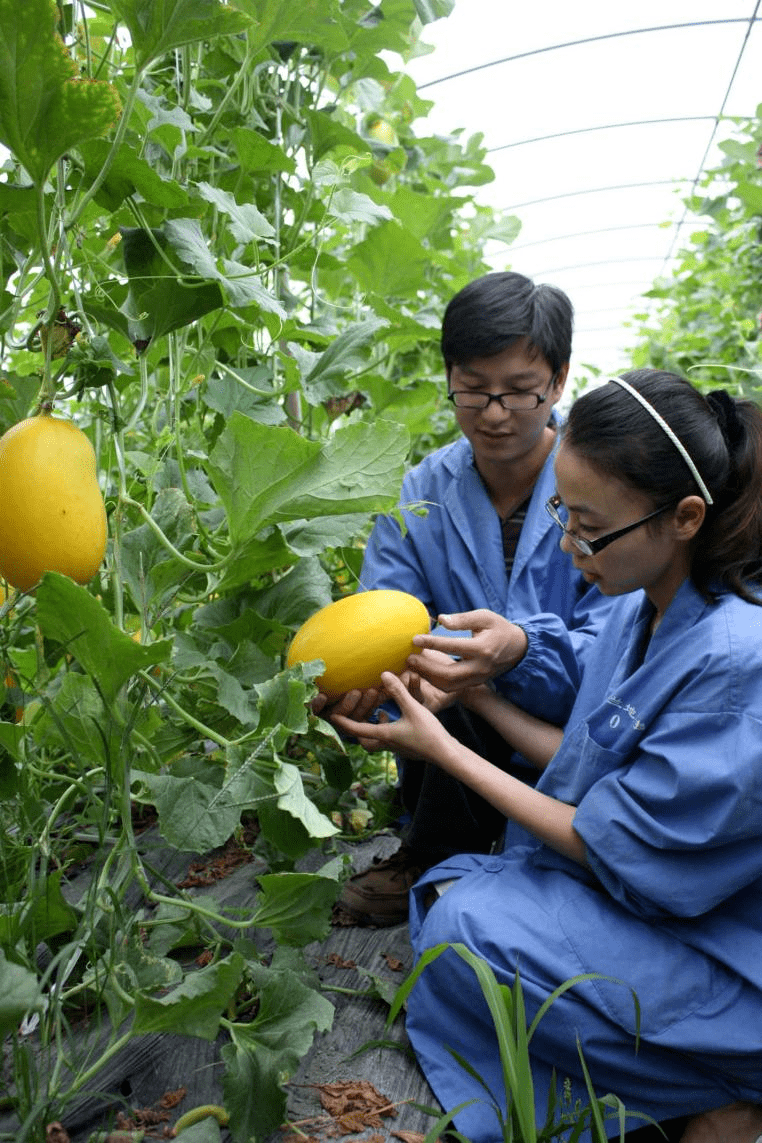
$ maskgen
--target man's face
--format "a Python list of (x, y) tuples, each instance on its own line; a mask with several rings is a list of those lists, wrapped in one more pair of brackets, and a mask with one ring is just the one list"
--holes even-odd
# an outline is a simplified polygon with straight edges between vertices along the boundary
[(456, 419), (464, 435), (472, 445), (477, 466), (482, 471), (493, 465), (508, 464), (525, 458), (541, 445), (552, 408), (562, 395), (569, 364), (563, 366), (554, 381), (551, 367), (543, 355), (533, 349), (526, 338), (521, 338), (506, 349), (492, 356), (474, 359), (464, 365), (452, 365), (448, 379), (450, 391), (516, 395), (520, 393), (537, 395), (546, 398), (534, 409), (511, 410), (502, 408), (499, 402), (493, 400), (485, 409), (455, 408)]

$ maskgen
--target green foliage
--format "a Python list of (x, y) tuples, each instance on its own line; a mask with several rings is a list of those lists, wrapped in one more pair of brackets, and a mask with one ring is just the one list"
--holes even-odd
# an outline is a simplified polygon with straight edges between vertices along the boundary
[[(309, 711), (318, 667), (283, 669), (284, 651), (297, 625), (334, 597), (354, 589), (372, 513), (394, 508), (406, 462), (455, 431), (442, 391), (438, 338), (442, 311), (452, 292), (486, 269), (481, 250), (488, 237), (512, 242), (519, 224), (475, 203), (472, 190), (492, 178), (480, 137), (434, 136), (424, 130), (428, 108), (409, 77), (386, 62), (416, 53), (421, 24), (448, 14), (453, 0), (384, 0), (383, 12), (359, 0), (107, 0), (94, 6), (0, 0), (0, 221), (0, 432), (44, 404), (80, 424), (94, 444), (110, 527), (106, 561), (89, 586), (49, 572), (32, 594), (10, 596), (0, 608), (0, 869), (0, 1024), (13, 1038), (12, 1137), (18, 1143), (37, 1139), (97, 1077), (99, 1068), (137, 1031), (170, 1030), (211, 1039), (226, 1033), (224, 1088), (236, 1140), (263, 1136), (283, 1119), (285, 1081), (332, 1013), (303, 964), (301, 946), (324, 935), (343, 871), (338, 862), (313, 875), (294, 871), (296, 860), (387, 812), (378, 775)], [(244, 911), (157, 881), (134, 833), (133, 820), (151, 812), (166, 846), (191, 854), (245, 839), (255, 821), (257, 856), (268, 863)], [(83, 1008), (102, 1037), (96, 1058), (60, 1051), (68, 1021)], [(212, 959), (204, 969), (183, 971), (176, 950), (200, 947)], [(86, 860), (93, 883), (74, 901), (69, 872)], [(204, 1120), (186, 1132), (218, 1139), (217, 1121)], [(253, 938), (262, 932), (279, 947), (271, 962)]]
[[(620, 1138), (624, 1138), (626, 1115), (639, 1114), (627, 1111), (617, 1097), (609, 1094), (599, 1098), (595, 1095), (579, 1041), (577, 1046), (589, 1101), (586, 1106), (572, 1105), (564, 1087), (560, 1094), (552, 1086), (545, 1123), (537, 1123), (530, 1046), (536, 1028), (552, 1006), (564, 993), (584, 982), (595, 979), (612, 979), (597, 973), (583, 974), (571, 978), (552, 991), (527, 1026), (523, 991), (518, 970), (512, 986), (500, 984), (489, 964), (461, 943), (443, 943), (426, 950), (407, 979), (398, 990), (390, 1007), (389, 1022), (395, 1019), (420, 976), (431, 963), (444, 953), (457, 954), (473, 971), (493, 1022), (502, 1069), (503, 1093), (492, 1092), (471, 1061), (464, 1058), (452, 1048), (448, 1049), (456, 1061), (484, 1090), (484, 1097), (496, 1116), (495, 1137), (506, 1143), (537, 1143), (562, 1137), (573, 1143), (587, 1130), (596, 1143), (606, 1143), (607, 1136), (604, 1119), (617, 1118)], [(447, 1110), (427, 1135), (426, 1143), (434, 1143), (466, 1104)], [(640, 1007), (636, 993), (631, 988), (636, 1020), (636, 1047), (640, 1022)], [(507, 1115), (500, 1110), (505, 1104)]]
[(735, 123), (740, 139), (730, 139), (721, 144), (725, 157), (721, 167), (704, 175), (701, 192), (691, 196), (684, 205), (706, 221), (704, 227), (691, 233), (689, 243), (679, 251), (677, 265), (670, 278), (658, 281), (645, 296), (658, 302), (651, 316), (640, 315), (639, 343), (633, 354), (634, 365), (668, 369), (688, 376), (706, 390), (720, 385), (750, 395), (762, 382), (762, 160), (758, 159), (762, 138), (762, 104), (754, 120)]

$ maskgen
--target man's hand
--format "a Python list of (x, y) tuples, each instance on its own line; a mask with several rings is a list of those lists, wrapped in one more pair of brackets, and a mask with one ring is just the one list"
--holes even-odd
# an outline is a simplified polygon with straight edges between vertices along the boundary
[[(440, 625), (453, 630), (472, 630), (472, 638), (425, 635), (413, 636), (414, 645), (422, 652), (408, 657), (408, 666), (440, 690), (454, 692), (481, 684), (515, 667), (525, 654), (528, 646), (527, 637), (523, 629), (499, 615), (486, 609), (479, 609), (470, 612), (439, 616), (437, 621)], [(430, 657), (429, 651), (440, 652), (435, 658)], [(454, 661), (450, 656), (458, 656), (460, 661)]]
[(353, 719), (358, 722), (364, 722), (367, 718), (387, 697), (382, 688), (372, 688), (364, 691), (354, 690), (347, 692), (338, 699), (331, 701), (322, 691), (310, 702), (312, 713), (331, 720), (335, 713)]

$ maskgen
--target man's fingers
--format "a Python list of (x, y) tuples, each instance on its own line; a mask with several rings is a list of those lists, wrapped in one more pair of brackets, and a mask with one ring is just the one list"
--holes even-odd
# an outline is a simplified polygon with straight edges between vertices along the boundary
[(417, 635), (413, 637), (413, 644), (422, 650), (430, 650), (449, 656), (467, 657), (469, 655), (479, 653), (473, 646), (474, 641), (467, 637), (455, 637), (428, 635)]

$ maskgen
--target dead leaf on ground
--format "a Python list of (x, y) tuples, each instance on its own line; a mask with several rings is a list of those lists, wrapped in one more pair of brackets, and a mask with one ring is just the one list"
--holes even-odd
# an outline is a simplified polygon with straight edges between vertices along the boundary
[(61, 1123), (57, 1121), (51, 1123), (46, 1126), (45, 1143), (70, 1143), (70, 1137), (68, 1133)]
[(400, 959), (389, 953), (383, 953), (382, 955), (390, 970), (397, 972), (402, 972), (404, 969), (404, 963)]
[(167, 1109), (172, 1109), (178, 1106), (187, 1093), (187, 1088), (182, 1087), (177, 1090), (165, 1093), (159, 1102), (160, 1107)]
[(178, 883), (178, 888), (188, 888), (209, 886), (225, 878), (236, 869), (242, 865), (253, 861), (253, 854), (249, 848), (241, 844), (234, 838), (230, 838), (225, 845), (215, 850), (205, 859), (191, 862), (187, 877)]
[(382, 1118), (397, 1115), (396, 1106), (367, 1080), (341, 1081), (333, 1084), (316, 1085), (322, 1107), (334, 1120), (335, 1125), (342, 1134), (360, 1133), (369, 1127), (383, 1127)]
[(326, 959), (326, 963), (341, 969), (355, 969), (357, 966), (355, 961), (351, 959), (344, 959), (337, 953), (333, 951)]

